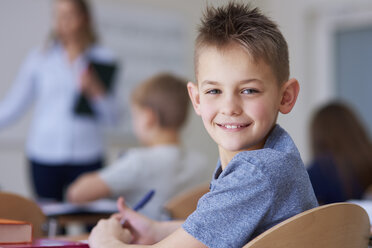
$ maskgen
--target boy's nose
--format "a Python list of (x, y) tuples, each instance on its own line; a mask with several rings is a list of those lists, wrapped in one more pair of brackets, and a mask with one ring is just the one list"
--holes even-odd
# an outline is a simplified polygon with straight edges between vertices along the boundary
[(235, 115), (239, 115), (242, 113), (242, 109), (241, 102), (233, 96), (228, 96), (230, 97), (225, 97), (225, 98), (221, 104), (221, 112), (222, 114), (231, 116)]

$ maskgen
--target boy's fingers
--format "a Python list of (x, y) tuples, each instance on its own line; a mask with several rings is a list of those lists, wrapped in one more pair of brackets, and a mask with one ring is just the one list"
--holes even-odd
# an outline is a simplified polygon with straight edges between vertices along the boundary
[(125, 203), (125, 201), (123, 197), (119, 197), (117, 201), (117, 207), (119, 211), (119, 212), (123, 212), (127, 210), (128, 208)]
[(125, 201), (123, 197), (119, 197), (117, 201), (117, 207), (120, 213), (121, 214), (127, 218), (130, 216), (133, 216), (133, 213), (137, 213), (135, 211), (128, 207), (125, 203)]
[(131, 230), (133, 230), (133, 228), (130, 223), (129, 221), (125, 221), (124, 225), (122, 226), (125, 228)]
[(135, 213), (135, 211), (131, 209), (131, 208), (126, 205), (125, 200), (123, 197), (119, 197), (117, 201), (117, 207), (120, 213), (124, 215), (124, 216), (128, 216), (128, 214)]
[(118, 220), (120, 220), (122, 218), (122, 214), (120, 213), (115, 213), (111, 215), (110, 218), (114, 218)]
[(129, 244), (132, 243), (133, 239), (133, 235), (131, 234), (130, 230), (126, 229), (124, 229), (121, 235), (121, 237), (124, 242)]

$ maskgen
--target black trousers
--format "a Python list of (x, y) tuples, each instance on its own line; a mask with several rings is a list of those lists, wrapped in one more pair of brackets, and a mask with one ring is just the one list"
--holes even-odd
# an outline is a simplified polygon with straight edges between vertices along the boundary
[(50, 199), (59, 201), (63, 201), (64, 192), (69, 184), (75, 180), (78, 176), (86, 172), (94, 171), (102, 168), (103, 164), (103, 158), (101, 158), (96, 161), (92, 163), (84, 164), (44, 164), (33, 160), (29, 160), (31, 168), (31, 172), (34, 189), (39, 199)]

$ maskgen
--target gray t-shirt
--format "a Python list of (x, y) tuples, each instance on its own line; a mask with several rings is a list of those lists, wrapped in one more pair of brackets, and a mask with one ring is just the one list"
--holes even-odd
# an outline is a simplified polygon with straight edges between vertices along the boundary
[(155, 189), (155, 195), (150, 201), (140, 212), (147, 216), (157, 220), (162, 220), (167, 218), (163, 208), (164, 204), (170, 199), (179, 193), (195, 186), (209, 181), (213, 169), (208, 166), (206, 158), (199, 153), (188, 151), (176, 145), (160, 145), (152, 147), (147, 147), (133, 148), (129, 150), (119, 159), (113, 164), (105, 168), (99, 172), (99, 177), (108, 185), (113, 197), (124, 196), (127, 204), (132, 207), (151, 189)]
[(199, 200), (196, 211), (190, 215), (182, 226), (184, 230), (209, 247), (242, 247), (257, 235), (288, 218), (306, 210), (316, 207), (317, 203), (313, 190), (299, 153), (294, 143), (288, 134), (277, 124), (269, 136), (263, 149), (240, 152), (234, 157), (222, 172), (219, 162), (213, 179), (210, 185), (210, 191)]

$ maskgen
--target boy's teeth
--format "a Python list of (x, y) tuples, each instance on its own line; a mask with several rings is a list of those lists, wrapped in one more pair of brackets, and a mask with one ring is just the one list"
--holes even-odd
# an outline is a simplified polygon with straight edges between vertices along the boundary
[(234, 125), (225, 125), (226, 128), (231, 129), (235, 129), (239, 127), (235, 125)]

